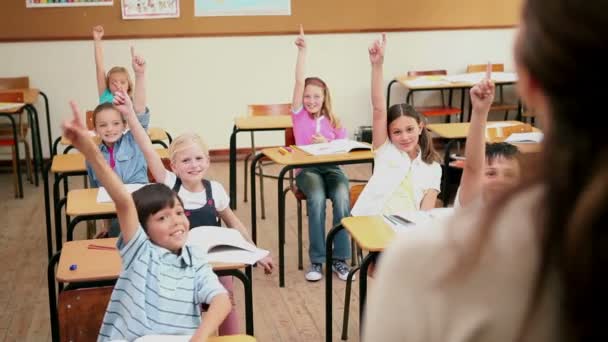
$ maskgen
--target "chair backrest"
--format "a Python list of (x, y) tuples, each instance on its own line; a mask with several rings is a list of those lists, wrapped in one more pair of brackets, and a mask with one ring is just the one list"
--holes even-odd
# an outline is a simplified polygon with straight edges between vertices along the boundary
[(113, 290), (113, 286), (105, 286), (62, 291), (59, 295), (58, 308), (59, 332), (61, 341), (94, 341), (97, 339), (104, 316)]
[(23, 103), (24, 101), (23, 93), (19, 92), (10, 92), (6, 93), (0, 93), (0, 102), (19, 103)]
[(418, 76), (432, 76), (439, 75), (439, 76), (443, 75), (447, 75), (447, 71), (445, 70), (427, 70), (425, 71), (409, 71), (407, 72), (407, 76), (411, 77)]
[(357, 201), (359, 196), (363, 190), (366, 184), (356, 184), (352, 186), (351, 187), (349, 192), (350, 204), (350, 208), (352, 209)]
[(293, 128), (286, 128), (285, 131), (285, 146), (297, 145), (296, 144), (295, 137), (293, 132)]
[[(467, 66), (467, 68), (466, 72), (469, 73), (485, 72), (486, 70), (487, 64), (472, 64)], [(492, 72), (504, 72), (504, 64), (492, 64)]]
[(90, 110), (86, 112), (86, 126), (88, 130), (94, 130), (95, 126), (95, 124), (93, 118), (93, 111)]
[(29, 88), (29, 77), (26, 76), (24, 77), (0, 78), (0, 90), (11, 89)]
[[(168, 171), (172, 171), (171, 166), (171, 160), (168, 158), (161, 158), (161, 160), (164, 166)], [(154, 178), (149, 169), (147, 171), (148, 178), (150, 183), (154, 183), (156, 182)]]
[(266, 116), (287, 115), (291, 115), (291, 103), (283, 103), (281, 104), (252, 104), (248, 105), (248, 115), (253, 116)]

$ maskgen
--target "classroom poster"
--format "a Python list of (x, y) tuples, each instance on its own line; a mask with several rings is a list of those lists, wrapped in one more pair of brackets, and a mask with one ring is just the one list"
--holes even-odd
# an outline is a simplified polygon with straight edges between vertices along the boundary
[(148, 19), (171, 18), (176, 18), (180, 16), (180, 9), (179, 0), (121, 0), (122, 4), (122, 19)]
[(26, 8), (39, 8), (62, 7), (67, 7), (100, 6), (113, 6), (113, 0), (26, 0)]
[(195, 0), (195, 16), (245, 16), (268, 15), (291, 15), (291, 0)]

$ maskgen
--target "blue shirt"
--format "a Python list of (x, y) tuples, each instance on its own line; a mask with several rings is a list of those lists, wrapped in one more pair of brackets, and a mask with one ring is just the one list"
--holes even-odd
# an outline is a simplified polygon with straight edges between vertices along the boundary
[(99, 98), (99, 104), (108, 103), (112, 103), (114, 98), (113, 94), (111, 93), (109, 89), (106, 88)]
[[(144, 184), (149, 182), (147, 171), (147, 165), (143, 153), (137, 144), (130, 130), (129, 130), (114, 144), (113, 149), (115, 164), (114, 170), (124, 184)], [(98, 179), (90, 164), (87, 161), (86, 165), (91, 187), (95, 188), (104, 185), (99, 183)], [(146, 107), (146, 111), (142, 114), (137, 115), (139, 122), (146, 130), (149, 125), (150, 115), (149, 111)], [(106, 145), (103, 142), (98, 146), (105, 160), (109, 163), (110, 157), (110, 153)]]
[(122, 258), (122, 270), (113, 291), (97, 341), (122, 340), (130, 341), (145, 335), (193, 335), (201, 323), (201, 303), (209, 303), (217, 295), (226, 292), (206, 260), (202, 249), (187, 245), (182, 248), (181, 256), (152, 243), (141, 227), (126, 245), (121, 236), (116, 244)]

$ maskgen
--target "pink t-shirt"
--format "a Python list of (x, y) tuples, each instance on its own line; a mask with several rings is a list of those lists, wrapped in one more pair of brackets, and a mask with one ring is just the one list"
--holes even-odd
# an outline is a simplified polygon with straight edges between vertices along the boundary
[(326, 116), (321, 116), (315, 119), (312, 116), (303, 106), (297, 112), (293, 112), (292, 115), (293, 128), (296, 144), (297, 145), (305, 145), (312, 144), (312, 136), (316, 134), (318, 129), (320, 134), (330, 141), (337, 139), (345, 139), (347, 134), (345, 127), (338, 128), (334, 128), (331, 124), (330, 120)]

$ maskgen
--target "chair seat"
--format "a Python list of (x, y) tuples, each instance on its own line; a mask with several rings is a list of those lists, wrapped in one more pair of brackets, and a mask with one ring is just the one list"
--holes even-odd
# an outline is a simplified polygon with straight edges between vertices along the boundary
[(437, 106), (433, 107), (416, 107), (415, 109), (419, 112), (425, 116), (439, 116), (456, 115), (461, 113), (461, 110), (459, 108), (451, 107), (446, 107)]

